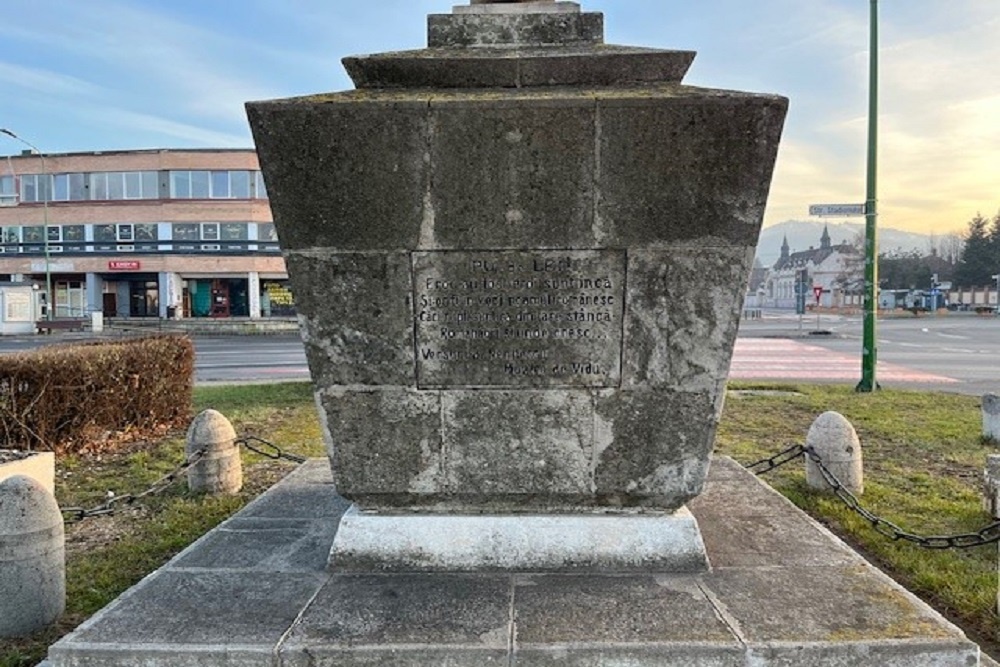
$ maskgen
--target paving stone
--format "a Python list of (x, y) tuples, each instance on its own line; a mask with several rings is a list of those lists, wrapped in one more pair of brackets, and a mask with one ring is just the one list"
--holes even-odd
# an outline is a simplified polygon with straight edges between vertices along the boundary
[(390, 664), (397, 665), (440, 664), (471, 665), (476, 660), (501, 660), (508, 652), (511, 631), (509, 615), (511, 584), (508, 575), (346, 575), (333, 577), (310, 605), (282, 649), (282, 657), (287, 665), (363, 665)]
[(600, 577), (555, 575), (537, 576), (517, 576), (513, 605), (518, 627), (516, 645), (517, 650), (547, 646), (607, 644), (654, 644), (676, 642), (710, 642), (737, 647), (738, 641), (715, 612), (714, 606), (699, 587), (697, 576), (674, 575), (644, 576), (629, 575)]
[[(131, 595), (101, 619), (100, 627), (89, 627), (76, 638), (84, 642), (113, 637), (118, 643), (201, 644), (260, 644), (275, 645), (283, 632), (289, 628), (300, 610), (327, 578), (319, 573), (299, 574), (264, 573), (248, 576), (244, 573), (211, 572), (199, 573), (165, 571), (143, 584), (142, 595)], [(207, 620), (224, 619), (224, 623), (199, 623), (198, 619)]]
[(804, 645), (817, 642), (907, 640), (956, 640), (962, 635), (956, 628), (945, 625), (940, 617), (915, 598), (893, 585), (870, 565), (859, 560), (850, 566), (824, 567), (782, 566), (745, 568), (717, 568), (703, 577), (702, 583), (749, 643), (795, 642)]
[(233, 569), (257, 569), (273, 572), (307, 571), (320, 572), (324, 570), (336, 529), (336, 521), (280, 519), (251, 517), (232, 519), (223, 527), (210, 533), (196, 549), (183, 554), (172, 562), (172, 568)]

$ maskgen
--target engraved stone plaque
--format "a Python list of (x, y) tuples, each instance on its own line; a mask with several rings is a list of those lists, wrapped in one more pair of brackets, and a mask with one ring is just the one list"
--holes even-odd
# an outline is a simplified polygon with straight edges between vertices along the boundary
[(496, 387), (614, 387), (620, 386), (625, 278), (625, 250), (432, 251), (412, 253), (417, 381), (419, 388)]

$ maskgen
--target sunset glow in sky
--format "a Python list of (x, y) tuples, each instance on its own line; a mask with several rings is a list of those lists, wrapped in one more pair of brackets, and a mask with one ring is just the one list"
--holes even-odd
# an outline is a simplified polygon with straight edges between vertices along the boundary
[[(242, 104), (247, 101), (351, 88), (338, 60), (345, 55), (423, 47), (426, 13), (448, 13), (454, 3), (447, 0), (242, 0), (238, 3), (197, 0), (4, 0), (0, 32), (0, 123), (48, 152), (151, 148), (252, 146)], [(865, 189), (869, 0), (582, 0), (584, 10), (604, 12), (608, 42), (699, 51), (686, 84), (784, 94), (791, 104), (765, 224), (806, 218), (809, 203), (862, 203)], [(1000, 0), (880, 0), (881, 84), (879, 199), (881, 225), (924, 233), (960, 232), (978, 211), (992, 218), (1000, 209)], [(0, 155), (17, 154), (23, 146), (0, 134)]]

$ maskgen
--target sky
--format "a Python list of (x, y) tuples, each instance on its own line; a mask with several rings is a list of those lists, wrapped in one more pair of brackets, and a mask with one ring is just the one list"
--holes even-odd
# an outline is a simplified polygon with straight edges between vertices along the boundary
[[(427, 13), (449, 13), (458, 0), (1, 0), (0, 5), (0, 124), (47, 153), (151, 148), (248, 147), (253, 145), (243, 109), (243, 102), (352, 88), (339, 61), (343, 56), (424, 47)], [(808, 218), (809, 204), (864, 202), (865, 193), (870, 0), (582, 0), (583, 10), (604, 12), (607, 43), (698, 51), (685, 84), (780, 94), (791, 100), (764, 225)], [(992, 217), (1000, 211), (1000, 0), (880, 0), (879, 226), (937, 235), (964, 231), (977, 212)], [(0, 155), (17, 154), (24, 146), (0, 134)]]

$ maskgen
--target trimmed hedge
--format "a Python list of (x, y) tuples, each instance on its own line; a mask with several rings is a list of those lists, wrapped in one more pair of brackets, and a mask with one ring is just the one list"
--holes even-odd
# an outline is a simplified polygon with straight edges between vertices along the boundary
[(151, 337), (46, 347), (35, 351), (0, 357), (0, 435), (3, 448), (68, 452), (99, 450), (123, 441), (139, 439), (187, 425), (191, 416), (194, 369), (194, 345), (187, 336), (155, 336)]

